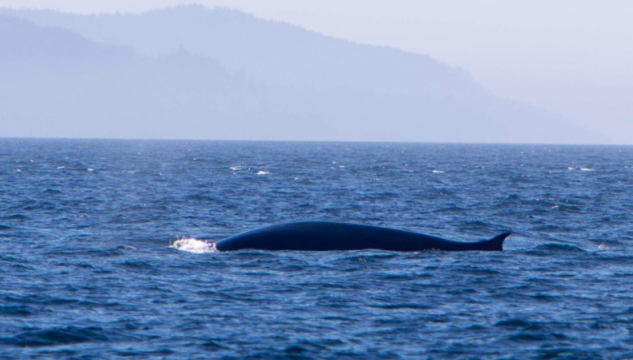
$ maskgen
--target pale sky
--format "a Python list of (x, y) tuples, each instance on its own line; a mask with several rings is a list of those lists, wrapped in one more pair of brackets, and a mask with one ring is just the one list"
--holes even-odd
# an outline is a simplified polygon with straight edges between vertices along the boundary
[(197, 0), (124, 0), (93, 1), (72, 0), (0, 0), (0, 7), (47, 8), (67, 12), (91, 13), (108, 12), (138, 12), (182, 4), (196, 3), (210, 7), (217, 6), (238, 9), (261, 18), (287, 22), (328, 35), (368, 44), (385, 45), (427, 55), (444, 62), (464, 68), (483, 86), (499, 96), (528, 102), (562, 115), (591, 129), (599, 130), (619, 143), (633, 144), (633, 1), (627, 0), (406, 0)]

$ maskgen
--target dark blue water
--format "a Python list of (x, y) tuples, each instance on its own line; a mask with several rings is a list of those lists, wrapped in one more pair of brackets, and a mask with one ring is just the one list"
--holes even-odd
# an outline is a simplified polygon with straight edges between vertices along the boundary
[[(426, 358), (633, 359), (633, 147), (404, 144), (37, 140), (0, 139), (0, 358), (248, 358), (311, 359)], [(460, 252), (397, 253), (381, 251), (328, 252), (324, 253), (243, 251), (233, 253), (193, 252), (196, 248), (171, 246), (181, 238), (193, 246), (268, 224), (298, 220), (344, 221), (407, 229), (463, 241), (476, 241), (511, 229), (504, 253)]]

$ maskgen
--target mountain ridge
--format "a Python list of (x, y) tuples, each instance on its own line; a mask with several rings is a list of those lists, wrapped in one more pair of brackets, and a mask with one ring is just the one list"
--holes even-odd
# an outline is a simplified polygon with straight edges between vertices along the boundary
[[(600, 142), (604, 140), (569, 124), (553, 115), (526, 105), (517, 106), (492, 96), (461, 69), (442, 64), (431, 58), (388, 48), (379, 48), (337, 40), (288, 25), (263, 20), (232, 10), (210, 10), (196, 6), (158, 10), (138, 15), (72, 15), (38, 10), (32, 11), (0, 9), (0, 14), (21, 18), (33, 26), (48, 25), (79, 35), (88, 43), (103, 46), (111, 53), (128, 51), (118, 66), (122, 67), (111, 82), (106, 77), (88, 76), (91, 83), (77, 86), (111, 89), (111, 93), (102, 93), (108, 100), (89, 99), (97, 105), (93, 111), (110, 115), (98, 115), (105, 123), (117, 117), (134, 119), (123, 124), (139, 128), (134, 137), (157, 137), (157, 133), (147, 130), (152, 127), (182, 128), (172, 123), (180, 122), (193, 127), (190, 131), (161, 131), (166, 137), (226, 139), (420, 141), (465, 142)], [(196, 80), (207, 70), (196, 71), (193, 62), (215, 64), (217, 83), (202, 83)], [(149, 33), (164, 43), (163, 54), (141, 49), (135, 42), (142, 42)], [(190, 30), (177, 31), (174, 24), (186, 22), (191, 26), (197, 26), (205, 36), (187, 41), (180, 39)], [(116, 94), (130, 92), (127, 88), (135, 88), (136, 106), (121, 98), (128, 111), (117, 111)], [(269, 35), (280, 29), (292, 29), (291, 41), (285, 41), (283, 36)], [(107, 137), (128, 137), (123, 128), (106, 130)], [(31, 70), (58, 74), (59, 69), (41, 65)], [(261, 44), (280, 43), (266, 56), (266, 46), (257, 48), (254, 38)], [(155, 68), (142, 76), (125, 67)], [(48, 113), (53, 120), (65, 117), (63, 109)], [(297, 58), (310, 62), (311, 52), (321, 52), (312, 63), (297, 64)], [(87, 66), (88, 71), (99, 71), (83, 63), (73, 63), (71, 57), (65, 61), (75, 67)], [(233, 25), (226, 27), (219, 21), (210, 25), (205, 24), (218, 17)], [(216, 49), (222, 42), (233, 45), (235, 49)], [(261, 60), (259, 54), (269, 58), (255, 67), (248, 65)], [(113, 23), (128, 23), (115, 32)], [(16, 114), (29, 113), (14, 104)], [(512, 119), (521, 124), (518, 131), (511, 126)], [(331, 59), (340, 59), (336, 66), (327, 67)], [(84, 109), (78, 112), (89, 118), (92, 111)], [(322, 42), (317, 47), (302, 36)], [(246, 33), (253, 37), (236, 44)], [(529, 123), (540, 123), (541, 130), (532, 128)], [(164, 29), (162, 33), (153, 33), (161, 23)], [(131, 34), (125, 41), (115, 42), (125, 34)], [(208, 26), (223, 30), (214, 35)], [(144, 122), (139, 119), (155, 118), (154, 123)], [(304, 43), (299, 51), (290, 45)], [(275, 30), (261, 30), (272, 23)], [(12, 135), (0, 128), (0, 136)], [(240, 31), (249, 24), (255, 26), (247, 31)], [(134, 33), (129, 26), (142, 28)], [(77, 74), (68, 74), (69, 79), (76, 79)], [(155, 85), (160, 78), (164, 87)], [(204, 20), (196, 22), (194, 14)], [(526, 128), (534, 133), (527, 137)], [(90, 27), (94, 33), (85, 34)], [(532, 110), (536, 115), (526, 117)], [(29, 116), (20, 115), (27, 122)], [(165, 39), (170, 33), (175, 38)]]

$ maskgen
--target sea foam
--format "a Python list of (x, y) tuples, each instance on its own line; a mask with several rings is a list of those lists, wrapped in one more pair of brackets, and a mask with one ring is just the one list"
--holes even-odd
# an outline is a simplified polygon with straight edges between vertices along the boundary
[(193, 253), (201, 253), (216, 252), (217, 250), (215, 246), (215, 243), (197, 239), (193, 238), (184, 238), (174, 241), (170, 246), (170, 248), (174, 248), (178, 250)]

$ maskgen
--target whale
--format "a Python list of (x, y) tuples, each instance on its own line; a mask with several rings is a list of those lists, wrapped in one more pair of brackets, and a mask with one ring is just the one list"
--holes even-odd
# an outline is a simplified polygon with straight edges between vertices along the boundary
[(342, 251), (372, 249), (380, 250), (406, 252), (439, 251), (503, 251), (503, 241), (512, 233), (505, 232), (490, 239), (476, 242), (464, 242), (454, 241), (410, 231), (374, 226), (349, 223), (314, 221), (304, 221), (272, 225), (238, 234), (216, 242), (214, 246), (217, 251), (234, 251), (246, 249), (274, 251)]

